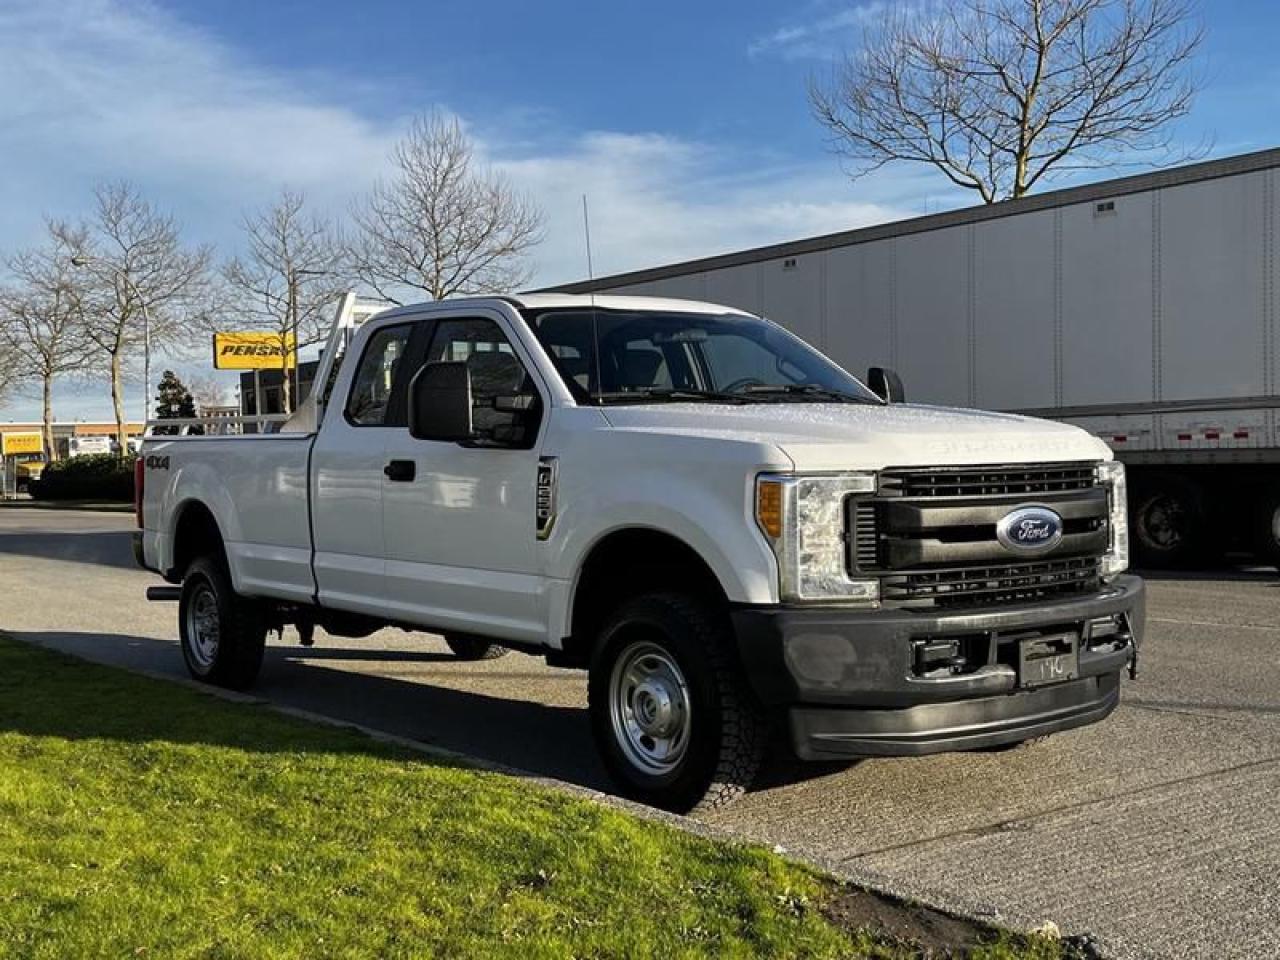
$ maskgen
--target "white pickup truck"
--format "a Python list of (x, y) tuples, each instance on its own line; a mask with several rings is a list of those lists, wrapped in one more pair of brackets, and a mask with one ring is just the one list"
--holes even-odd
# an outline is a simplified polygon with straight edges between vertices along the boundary
[(678, 811), (726, 803), (748, 787), (759, 766), (771, 724), (786, 724), (792, 750), (803, 759), (833, 759), (1003, 747), (1105, 718), (1118, 704), (1122, 672), (1134, 669), (1144, 618), (1143, 582), (1129, 575), (1124, 473), (1104, 444), (1078, 428), (1016, 416), (908, 405), (892, 371), (871, 370), (867, 387), (796, 337), (766, 320), (706, 303), (605, 296), (531, 295), (441, 302), (383, 311), (358, 329), (339, 364), (330, 350), (306, 406), (279, 433), (230, 437), (150, 437), (139, 460), (139, 563), (176, 585), (182, 651), (195, 678), (241, 689), (256, 680), (268, 632), (292, 623), (307, 644), (317, 626), (338, 636), (366, 636), (385, 626), (437, 632), (461, 659), (493, 658), (511, 648), (588, 671), (589, 716), (602, 758), (623, 793)]

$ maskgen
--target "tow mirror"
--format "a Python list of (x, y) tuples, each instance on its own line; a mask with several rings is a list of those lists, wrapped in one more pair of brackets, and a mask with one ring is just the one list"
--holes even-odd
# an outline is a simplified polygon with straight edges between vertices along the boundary
[(424, 365), (410, 381), (408, 418), (410, 435), (417, 439), (452, 442), (466, 442), (474, 439), (471, 377), (467, 364), (463, 362), (439, 362)]
[(867, 386), (887, 403), (900, 403), (905, 401), (905, 391), (900, 377), (893, 369), (880, 367), (872, 367), (868, 369)]

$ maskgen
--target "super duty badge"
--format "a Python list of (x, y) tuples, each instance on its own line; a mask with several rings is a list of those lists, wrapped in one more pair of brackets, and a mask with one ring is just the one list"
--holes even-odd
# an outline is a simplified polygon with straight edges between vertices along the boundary
[(556, 519), (557, 503), (558, 458), (549, 456), (540, 457), (537, 471), (536, 502), (535, 508), (537, 539), (542, 540), (548, 539)]

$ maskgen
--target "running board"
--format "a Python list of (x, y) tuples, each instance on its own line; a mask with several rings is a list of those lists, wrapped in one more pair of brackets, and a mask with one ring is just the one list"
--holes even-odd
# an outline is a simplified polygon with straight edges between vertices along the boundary
[(151, 602), (179, 602), (181, 595), (181, 588), (177, 586), (151, 586), (146, 589), (146, 599)]

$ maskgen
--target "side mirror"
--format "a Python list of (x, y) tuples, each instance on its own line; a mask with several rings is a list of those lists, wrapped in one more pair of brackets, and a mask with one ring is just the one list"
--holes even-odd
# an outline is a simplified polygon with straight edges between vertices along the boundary
[(887, 403), (900, 403), (905, 401), (905, 391), (900, 377), (893, 369), (880, 367), (872, 367), (868, 369), (867, 386)]
[(472, 392), (470, 372), (465, 362), (439, 362), (424, 365), (414, 376), (409, 384), (408, 413), (409, 432), (415, 439), (452, 442), (466, 442), (474, 439)]

